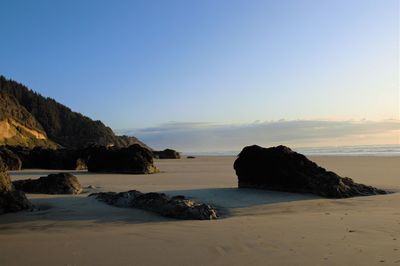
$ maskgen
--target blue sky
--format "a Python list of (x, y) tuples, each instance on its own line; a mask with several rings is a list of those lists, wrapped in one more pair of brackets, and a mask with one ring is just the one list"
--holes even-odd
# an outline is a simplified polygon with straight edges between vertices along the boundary
[(309, 0), (257, 1), (252, 0), (208, 1), (113, 1), (89, 0), (85, 1), (1, 0), (0, 5), (0, 59), (0, 73), (95, 119), (99, 119), (116, 130), (149, 128), (178, 123), (210, 123), (228, 125), (249, 124), (255, 121), (300, 120), (335, 120), (364, 119), (378, 121), (399, 118), (399, 2), (395, 0), (349, 0), (313, 1)]

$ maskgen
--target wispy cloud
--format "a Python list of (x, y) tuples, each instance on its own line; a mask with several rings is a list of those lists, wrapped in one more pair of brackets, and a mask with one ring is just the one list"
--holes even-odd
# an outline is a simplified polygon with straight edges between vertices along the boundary
[(252, 144), (257, 144), (267, 146), (282, 144), (289, 145), (295, 147), (301, 147), (345, 145), (355, 145), (399, 143), (400, 127), (400, 120), (392, 119), (393, 120), (373, 121), (338, 121), (316, 120), (305, 120), (261, 122), (257, 121), (253, 123), (245, 124), (230, 124), (194, 123), (171, 122), (159, 126), (139, 129), (121, 130), (117, 132), (121, 134), (134, 135), (155, 149), (162, 149), (169, 147), (185, 152), (215, 152), (239, 150), (244, 146)]

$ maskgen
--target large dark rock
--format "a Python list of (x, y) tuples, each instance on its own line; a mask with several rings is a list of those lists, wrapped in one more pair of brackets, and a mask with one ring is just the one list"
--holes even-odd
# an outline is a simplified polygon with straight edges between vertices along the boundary
[(0, 214), (11, 212), (15, 212), (32, 208), (31, 204), (28, 200), (23, 192), (15, 189), (12, 183), (8, 174), (7, 174), (5, 165), (0, 160)]
[(108, 147), (104, 147), (100, 146), (91, 148), (89, 158), (87, 164), (89, 172), (107, 172), (116, 173), (139, 174), (149, 174), (158, 172), (158, 170), (153, 163), (153, 156), (151, 151), (137, 144), (135, 144), (126, 148)]
[(13, 182), (15, 188), (23, 191), (27, 193), (57, 194), (78, 194), (82, 192), (82, 188), (76, 176), (69, 173), (60, 173), (58, 174), (51, 174), (47, 176), (36, 179), (18, 180)]
[(0, 149), (0, 159), (4, 164), (7, 170), (20, 170), (22, 166), (22, 163), (19, 157), (13, 152), (9, 149), (4, 146), (1, 146)]
[(283, 146), (268, 148), (264, 148), (254, 145), (243, 148), (234, 164), (234, 168), (238, 177), (238, 184), (239, 188), (254, 188), (275, 190), (291, 192), (311, 193), (330, 198), (344, 198), (356, 196), (362, 196), (382, 194), (386, 194), (387, 192), (373, 187), (353, 182), (353, 180), (347, 177), (341, 177), (333, 172), (324, 169), (308, 159), (303, 155), (292, 151), (290, 148)]
[(218, 218), (217, 211), (210, 206), (202, 203), (198, 203), (192, 200), (187, 199), (183, 196), (168, 197), (168, 196), (162, 193), (142, 193), (133, 189), (132, 191), (118, 193), (112, 192), (107, 192), (97, 193), (89, 195), (95, 197), (99, 200), (111, 205), (119, 207), (129, 208), (129, 207), (141, 209), (157, 213), (163, 216), (179, 219), (196, 220), (209, 220)]
[(153, 154), (155, 158), (160, 159), (179, 159), (181, 158), (180, 153), (174, 150), (170, 149), (166, 149), (162, 151), (153, 151)]

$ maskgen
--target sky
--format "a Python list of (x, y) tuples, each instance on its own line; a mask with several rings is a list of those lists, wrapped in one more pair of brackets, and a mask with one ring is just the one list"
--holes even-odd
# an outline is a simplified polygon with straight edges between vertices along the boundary
[[(285, 141), (296, 146), (340, 145), (345, 143), (364, 144), (399, 144), (400, 95), (399, 90), (399, 0), (284, 0), (280, 1), (256, 0), (162, 0), (138, 1), (73, 0), (63, 1), (41, 0), (0, 0), (0, 74), (20, 82), (43, 95), (51, 97), (75, 110), (95, 119), (99, 119), (119, 133), (134, 134), (156, 148), (172, 146), (182, 150), (204, 149), (215, 150), (229, 149), (240, 137), (242, 145), (256, 140), (263, 146)], [(290, 123), (289, 132), (300, 132), (307, 137), (283, 138), (281, 129)], [(336, 136), (319, 131), (321, 127), (335, 130)], [(237, 136), (230, 141), (216, 141), (218, 135), (221, 140), (229, 136)]]

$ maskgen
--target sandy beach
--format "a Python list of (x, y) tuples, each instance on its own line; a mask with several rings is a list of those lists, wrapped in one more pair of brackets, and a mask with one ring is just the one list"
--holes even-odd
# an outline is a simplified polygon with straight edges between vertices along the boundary
[[(236, 157), (198, 157), (194, 159), (166, 160), (155, 161), (162, 173), (150, 175), (93, 174), (82, 171), (74, 172), (84, 187), (95, 186), (79, 196), (59, 196), (36, 194), (28, 194), (29, 199), (41, 210), (31, 212), (12, 213), (0, 216), (0, 265), (400, 265), (400, 192), (387, 195), (334, 200), (310, 195), (245, 189), (237, 189), (237, 179), (232, 166)], [(175, 195), (180, 194), (217, 206), (222, 214), (221, 219), (213, 221), (184, 221), (165, 218), (142, 210), (116, 208), (87, 197), (88, 193), (99, 191), (126, 191), (133, 189), (147, 192), (154, 191)], [(309, 158), (322, 166), (341, 175), (350, 177), (359, 182), (396, 192), (400, 191), (400, 157), (344, 156), (317, 156)], [(10, 173), (13, 180), (39, 177), (55, 171), (37, 170), (24, 170)]]

